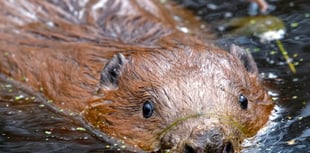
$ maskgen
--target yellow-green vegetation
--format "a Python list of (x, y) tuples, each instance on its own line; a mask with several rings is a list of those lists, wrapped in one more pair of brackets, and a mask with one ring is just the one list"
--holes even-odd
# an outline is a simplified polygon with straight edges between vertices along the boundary
[(297, 22), (293, 22), (295, 23), (291, 23), (290, 26), (293, 28), (295, 28), (299, 26), (299, 23)]
[[(253, 36), (251, 35), (258, 37), (261, 41), (262, 42), (269, 42), (275, 40), (280, 51), (282, 55), (285, 59), (292, 73), (296, 73), (296, 69), (293, 63), (292, 64), (292, 60), (289, 56), (288, 53), (285, 49), (280, 40), (284, 37), (285, 31), (285, 26), (281, 19), (278, 18), (274, 16), (266, 15), (261, 15), (259, 16), (253, 16), (238, 18), (234, 18), (229, 21), (226, 25), (226, 27), (230, 27), (232, 29), (230, 33), (230, 35), (236, 35)], [(290, 24), (291, 27), (294, 28), (298, 27), (300, 25), (296, 22)]]
[(276, 40), (277, 44), (278, 47), (281, 53), (285, 59), (288, 64), (290, 69), (292, 73), (296, 73), (296, 69), (293, 63), (292, 62), (292, 61), (287, 52), (282, 44), (280, 40)]
[(274, 16), (266, 15), (262, 15), (258, 16), (251, 16), (231, 19), (228, 23), (226, 23), (225, 27), (228, 27), (233, 30), (228, 34), (235, 35), (244, 35), (248, 36), (253, 35), (258, 37), (263, 41), (269, 41), (274, 40), (281, 39), (285, 33), (285, 26), (281, 19), (278, 18)]
[(110, 149), (112, 147), (109, 145), (105, 145), (105, 147), (106, 149)]
[(17, 101), (20, 100), (24, 98), (24, 95), (18, 95), (17, 97), (16, 95), (14, 99)]
[(76, 130), (79, 131), (86, 131), (86, 129), (82, 127), (77, 127)]
[(43, 132), (47, 135), (51, 135), (53, 133), (50, 131), (45, 131)]

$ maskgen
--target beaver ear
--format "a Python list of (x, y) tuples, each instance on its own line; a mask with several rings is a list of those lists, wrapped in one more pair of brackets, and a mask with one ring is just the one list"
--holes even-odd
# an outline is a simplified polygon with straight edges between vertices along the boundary
[(238, 58), (243, 64), (246, 69), (249, 73), (257, 74), (258, 73), (258, 69), (253, 57), (252, 56), (251, 54), (244, 49), (234, 44), (233, 43), (230, 47), (230, 53)]
[(104, 68), (102, 72), (101, 71), (100, 82), (101, 86), (106, 87), (104, 88), (114, 89), (118, 87), (118, 80), (124, 68), (124, 66), (127, 61), (123, 54), (119, 53), (115, 55), (114, 55), (112, 59), (109, 61), (107, 63)]

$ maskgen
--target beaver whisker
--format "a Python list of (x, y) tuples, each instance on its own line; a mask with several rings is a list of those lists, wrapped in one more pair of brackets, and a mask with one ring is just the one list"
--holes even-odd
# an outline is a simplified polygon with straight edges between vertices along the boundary
[(240, 131), (240, 134), (243, 135), (243, 133), (247, 133), (246, 132), (244, 128), (241, 124), (236, 121), (235, 122), (231, 116), (227, 116), (219, 114), (211, 113), (196, 113), (198, 114), (194, 114), (183, 117), (176, 120), (170, 124), (166, 127), (160, 132), (159, 133), (157, 137), (164, 137), (162, 136), (169, 132), (169, 130), (170, 130), (180, 124), (190, 119), (202, 117), (212, 117), (212, 116), (220, 119), (220, 122), (223, 122), (221, 123), (229, 125), (233, 127), (238, 131)]

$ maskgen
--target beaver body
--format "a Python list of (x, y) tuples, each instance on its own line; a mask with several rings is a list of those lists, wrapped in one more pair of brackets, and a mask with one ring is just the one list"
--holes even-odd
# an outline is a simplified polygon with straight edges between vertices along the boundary
[(40, 1), (30, 0), (28, 1), (1, 1), (2, 9), (0, 13), (0, 49), (2, 54), (0, 58), (0, 72), (13, 79), (22, 82), (27, 85), (35, 92), (41, 92), (47, 99), (51, 99), (55, 107), (63, 110), (69, 114), (74, 113), (78, 114), (93, 127), (109, 135), (145, 151), (169, 150), (173, 152), (232, 152), (240, 150), (240, 144), (244, 138), (252, 136), (265, 124), (272, 109), (273, 104), (263, 88), (257, 75), (257, 67), (251, 55), (238, 46), (232, 45), (229, 53), (177, 30), (173, 20), (165, 15), (166, 11), (153, 1), (111, 1), (107, 0), (97, 1)]

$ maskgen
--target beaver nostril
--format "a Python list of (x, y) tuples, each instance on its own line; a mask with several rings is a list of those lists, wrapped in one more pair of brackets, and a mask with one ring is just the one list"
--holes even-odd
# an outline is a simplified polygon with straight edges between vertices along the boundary
[(186, 144), (184, 148), (184, 151), (182, 152), (187, 153), (196, 153), (195, 149), (187, 144)]
[(224, 145), (222, 153), (234, 153), (234, 149), (232, 143), (230, 142), (228, 142)]

